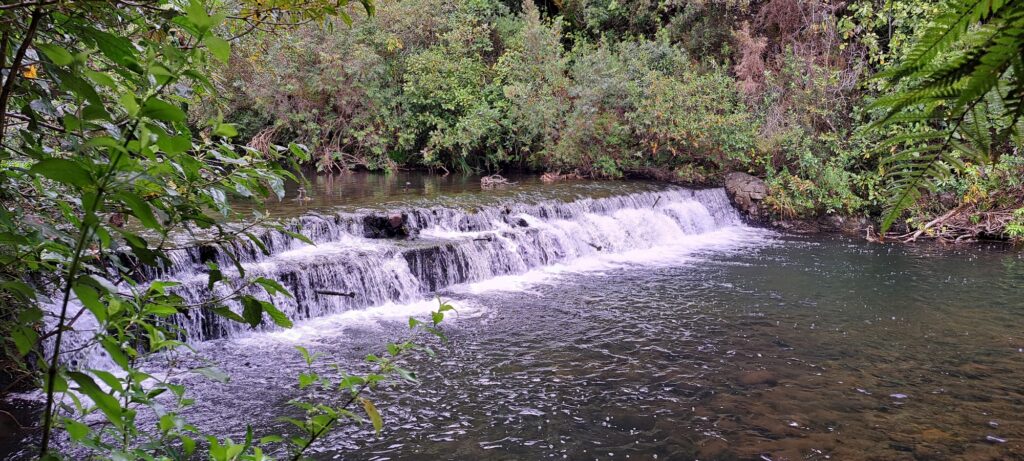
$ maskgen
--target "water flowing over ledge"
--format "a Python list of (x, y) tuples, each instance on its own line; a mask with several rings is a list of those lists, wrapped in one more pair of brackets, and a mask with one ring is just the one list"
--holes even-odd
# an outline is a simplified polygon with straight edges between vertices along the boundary
[[(584, 198), (570, 201), (542, 200), (532, 203), (501, 202), (470, 209), (439, 206), (388, 210), (402, 216), (403, 228), (411, 237), (395, 239), (371, 238), (379, 212), (347, 212), (308, 214), (295, 219), (293, 228), (317, 244), (312, 246), (282, 232), (266, 229), (259, 237), (270, 254), (265, 256), (253, 242), (240, 241), (231, 248), (249, 278), (264, 277), (277, 280), (294, 294), (294, 298), (275, 297), (277, 307), (295, 321), (390, 303), (407, 303), (431, 297), (438, 291), (460, 284), (478, 282), (588, 257), (699, 243), (700, 236), (744, 226), (722, 189), (696, 190), (672, 188), (599, 198)], [(228, 255), (210, 248), (192, 248), (171, 252), (173, 264), (150, 276), (181, 283), (173, 289), (191, 305), (226, 296), (237, 290), (236, 283), (220, 283), (208, 289), (206, 261), (218, 262), (228, 281), (238, 276)], [(234, 336), (249, 331), (247, 326), (226, 320), (206, 310), (173, 316), (173, 321), (181, 327), (183, 339), (192, 342)], [(94, 350), (77, 359), (89, 367), (107, 361), (102, 351)], [(254, 288), (248, 294), (266, 296)]]

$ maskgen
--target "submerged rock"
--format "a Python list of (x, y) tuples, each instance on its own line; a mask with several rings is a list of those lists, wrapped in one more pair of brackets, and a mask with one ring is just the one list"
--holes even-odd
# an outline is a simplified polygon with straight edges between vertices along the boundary
[(732, 172), (725, 175), (725, 189), (728, 196), (735, 207), (749, 219), (759, 222), (765, 222), (769, 217), (761, 202), (768, 196), (768, 188), (764, 181), (747, 173), (737, 172)]
[(759, 370), (745, 373), (739, 376), (739, 383), (746, 386), (751, 386), (762, 385), (773, 386), (777, 385), (778, 381), (777, 377), (772, 372), (765, 370)]

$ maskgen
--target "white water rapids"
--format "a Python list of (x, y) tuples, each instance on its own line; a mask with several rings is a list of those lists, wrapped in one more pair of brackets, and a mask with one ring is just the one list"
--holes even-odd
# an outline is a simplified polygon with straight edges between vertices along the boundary
[[(407, 238), (367, 238), (374, 233), (368, 213), (309, 214), (295, 220), (293, 228), (315, 242), (313, 246), (278, 231), (265, 230), (260, 238), (270, 254), (264, 256), (252, 242), (238, 242), (232, 250), (242, 263), (247, 278), (264, 277), (279, 281), (294, 297), (275, 296), (275, 305), (303, 328), (301, 321), (371, 308), (375, 311), (403, 306), (422, 306), (440, 290), (456, 288), (472, 292), (517, 289), (557, 272), (595, 270), (621, 264), (677, 263), (693, 250), (722, 246), (733, 246), (756, 236), (745, 226), (721, 189), (697, 190), (671, 189), (573, 201), (547, 200), (531, 203), (504, 203), (469, 210), (444, 206), (395, 210), (403, 216), (405, 228), (413, 235)], [(148, 276), (182, 283), (173, 289), (191, 305), (226, 296), (236, 290), (235, 283), (221, 282), (208, 290), (206, 261), (218, 262), (227, 280), (238, 279), (230, 258), (223, 252), (208, 248), (172, 251), (173, 265)], [(251, 331), (247, 325), (231, 322), (206, 311), (174, 316), (187, 342), (195, 343), (210, 339), (243, 336)], [(98, 348), (88, 348), (75, 355), (73, 364), (85, 368), (108, 368), (106, 353)], [(81, 319), (68, 340), (71, 351), (88, 339), (93, 319)], [(265, 293), (255, 288), (247, 292), (265, 298)], [(348, 293), (352, 296), (326, 295), (322, 292)], [(228, 305), (240, 313), (239, 305)]]

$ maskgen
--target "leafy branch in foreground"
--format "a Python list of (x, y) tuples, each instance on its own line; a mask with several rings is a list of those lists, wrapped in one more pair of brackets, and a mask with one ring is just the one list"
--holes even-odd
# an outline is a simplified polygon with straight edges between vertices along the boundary
[[(368, 355), (364, 360), (374, 368), (366, 375), (346, 374), (336, 365), (331, 366), (339, 373), (333, 378), (315, 370), (314, 365), (321, 356), (301, 346), (295, 346), (304, 359), (306, 370), (297, 376), (299, 389), (307, 392), (306, 397), (292, 400), (291, 405), (304, 412), (304, 419), (285, 417), (279, 418), (297, 428), (299, 433), (291, 437), (280, 435), (270, 435), (254, 440), (251, 428), (247, 432), (245, 441), (240, 445), (230, 439), (218, 440), (214, 437), (209, 438), (211, 458), (215, 461), (261, 461), (273, 459), (264, 454), (267, 447), (273, 444), (283, 444), (288, 454), (287, 459), (294, 461), (302, 460), (313, 445), (343, 423), (348, 422), (363, 425), (368, 421), (379, 436), (383, 428), (384, 421), (379, 410), (372, 400), (365, 396), (366, 392), (396, 379), (411, 383), (418, 383), (415, 373), (403, 367), (403, 363), (411, 353), (422, 352), (432, 357), (436, 354), (430, 347), (417, 343), (415, 338), (422, 333), (430, 333), (446, 343), (447, 339), (440, 327), (446, 312), (455, 310), (452, 305), (439, 300), (439, 308), (430, 314), (430, 320), (426, 322), (410, 317), (409, 327), (413, 334), (407, 339), (398, 343), (387, 343), (385, 353)], [(341, 400), (334, 403), (326, 402), (325, 396), (338, 395)]]
[[(133, 459), (188, 459), (204, 437), (177, 414), (190, 403), (184, 387), (142, 369), (145, 358), (183, 348), (176, 317), (200, 309), (255, 327), (268, 321), (287, 328), (292, 322), (273, 305), (274, 295), (290, 295), (277, 282), (264, 279), (246, 280), (245, 270), (230, 251), (232, 241), (247, 237), (266, 254), (267, 250), (245, 225), (222, 224), (252, 221), (267, 224), (262, 204), (267, 197), (283, 198), (285, 180), (296, 178), (285, 168), (284, 148), (262, 153), (233, 144), (238, 129), (218, 116), (191, 118), (188, 107), (215, 94), (212, 69), (227, 63), (231, 55), (230, 35), (237, 29), (219, 2), (148, 0), (137, 2), (24, 2), (0, 7), (0, 65), (5, 71), (0, 98), (0, 322), (5, 370), (14, 367), (38, 382), (44, 396), (38, 457), (56, 459), (67, 449), (96, 458)], [(175, 283), (151, 279), (167, 267), (176, 238), (203, 235), (201, 243), (219, 245), (236, 264), (238, 280), (229, 296), (189, 306), (175, 292)], [(280, 1), (268, 10), (261, 2), (238, 2), (248, 25), (279, 26), (333, 14), (348, 2), (323, 0), (289, 12), (292, 4)], [(112, 363), (105, 368), (74, 361), (92, 351), (104, 351)], [(157, 428), (140, 428), (136, 423), (141, 412), (153, 412), (159, 421)], [(232, 282), (213, 264), (207, 272), (210, 286)], [(237, 212), (231, 205), (246, 202), (255, 206), (252, 214)], [(214, 369), (192, 370), (219, 379)], [(300, 158), (305, 154), (294, 145), (290, 152)]]
[(870, 128), (888, 138), (880, 147), (891, 152), (884, 162), (890, 186), (889, 208), (882, 222), (882, 232), (887, 231), (903, 211), (920, 199), (922, 190), (934, 189), (935, 181), (964, 169), (964, 159), (980, 164), (996, 160), (989, 153), (999, 151), (987, 147), (1021, 136), (1024, 129), (1021, 122), (1024, 111), (1024, 0), (950, 0), (943, 13), (929, 25), (899, 66), (875, 77), (892, 79), (893, 92), (878, 99), (871, 107), (882, 111), (882, 115)]

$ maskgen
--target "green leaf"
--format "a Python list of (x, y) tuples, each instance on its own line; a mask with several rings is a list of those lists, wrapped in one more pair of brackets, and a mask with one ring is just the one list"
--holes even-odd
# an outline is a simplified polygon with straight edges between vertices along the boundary
[(103, 107), (103, 101), (91, 83), (74, 74), (66, 72), (58, 72), (61, 86), (65, 88), (73, 93), (83, 100), (99, 107)]
[(264, 310), (274, 323), (283, 328), (291, 328), (293, 324), (286, 314), (277, 309), (273, 304), (264, 301), (262, 304)]
[(92, 432), (88, 425), (68, 418), (63, 418), (63, 425), (68, 434), (73, 441), (80, 442)]
[(164, 305), (160, 304), (151, 304), (153, 305), (148, 305), (144, 311), (144, 314), (149, 315), (154, 315), (162, 317), (165, 317), (177, 314), (178, 310), (171, 306)]
[(375, 405), (369, 400), (365, 398), (360, 398), (359, 400), (372, 423), (376, 433), (379, 435), (383, 427), (383, 421)]
[(129, 362), (128, 357), (123, 350), (120, 345), (115, 342), (112, 338), (107, 337), (100, 341), (101, 345), (110, 356), (113, 361), (123, 369), (127, 370), (129, 367)]
[(212, 35), (208, 35), (203, 41), (215, 58), (226, 64), (230, 57), (231, 46), (228, 41), (219, 37)]
[(263, 305), (259, 300), (250, 296), (243, 296), (241, 300), (243, 307), (242, 319), (247, 323), (252, 327), (255, 327), (262, 323)]
[(221, 383), (226, 383), (231, 379), (226, 373), (219, 369), (215, 367), (204, 367), (202, 368), (198, 368), (191, 370), (202, 375), (214, 381)]
[(74, 283), (73, 290), (76, 296), (86, 309), (88, 309), (101, 324), (106, 322), (107, 318), (107, 310), (105, 305), (100, 301), (100, 297), (96, 290), (89, 286), (82, 283)]
[(69, 372), (68, 376), (79, 386), (78, 391), (90, 398), (111, 423), (114, 424), (117, 428), (122, 429), (124, 425), (122, 409), (117, 399), (103, 391), (93, 380), (90, 376), (80, 372)]
[(34, 47), (40, 51), (49, 58), (51, 62), (58, 66), (66, 66), (74, 62), (74, 57), (65, 49), (57, 45), (51, 44), (35, 44)]
[(143, 106), (140, 115), (158, 120), (173, 122), (178, 122), (185, 121), (187, 117), (186, 113), (182, 109), (175, 105), (154, 97), (147, 100)]
[(313, 241), (304, 235), (296, 232), (291, 231), (281, 228), (278, 229), (283, 232), (283, 233), (291, 237), (299, 240), (310, 245), (317, 245)]
[(10, 339), (14, 342), (20, 356), (25, 356), (33, 349), (38, 339), (38, 333), (33, 328), (26, 326), (19, 326), (10, 331)]
[(161, 133), (162, 134), (158, 134), (157, 143), (158, 147), (167, 154), (176, 154), (186, 152), (192, 148), (192, 140), (190, 136), (184, 135), (180, 135), (174, 136)]
[(196, 28), (200, 35), (205, 33), (212, 25), (212, 21), (210, 16), (206, 11), (202, 1), (192, 0), (186, 8), (187, 18), (188, 22)]
[(91, 70), (88, 70), (84, 72), (87, 77), (93, 82), (100, 85), (113, 89), (117, 89), (117, 84), (112, 77), (105, 73)]
[(236, 127), (232, 124), (228, 123), (219, 123), (215, 126), (214, 133), (215, 135), (227, 138), (232, 138), (238, 136), (238, 132)]
[(129, 116), (133, 116), (137, 115), (139, 110), (139, 106), (134, 94), (128, 93), (124, 93), (119, 99), (120, 104), (124, 107)]
[(254, 279), (254, 282), (264, 288), (264, 289), (271, 297), (278, 293), (293, 299), (293, 295), (277, 281), (262, 277)]
[(91, 27), (88, 27), (83, 30), (83, 35), (93, 40), (100, 52), (113, 62), (137, 72), (141, 70), (136, 59), (136, 50), (131, 41), (126, 38), (105, 32)]
[(30, 173), (43, 176), (49, 179), (66, 184), (84, 188), (93, 183), (92, 177), (87, 170), (77, 163), (70, 160), (55, 158), (48, 158), (37, 163), (30, 168)]
[(215, 314), (226, 319), (240, 323), (244, 323), (247, 321), (236, 313), (225, 307), (216, 307), (209, 310)]
[(207, 266), (209, 270), (208, 275), (208, 284), (207, 289), (212, 290), (216, 282), (223, 280), (223, 274), (220, 270), (218, 265), (212, 262), (207, 262)]
[(154, 230), (160, 230), (162, 227), (154, 215), (149, 203), (137, 195), (133, 193), (125, 191), (117, 195), (117, 198), (126, 204), (131, 211), (133, 216), (137, 218), (145, 227)]
[(299, 389), (304, 389), (308, 387), (317, 381), (320, 377), (315, 373), (304, 373), (299, 374), (298, 378), (299, 384)]
[(283, 441), (285, 439), (279, 435), (268, 435), (259, 439), (260, 444), (264, 444), (275, 443)]

